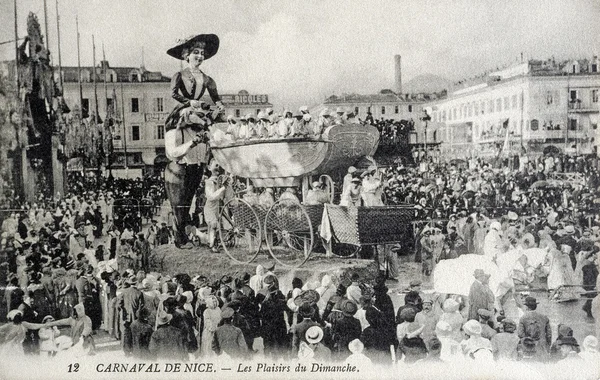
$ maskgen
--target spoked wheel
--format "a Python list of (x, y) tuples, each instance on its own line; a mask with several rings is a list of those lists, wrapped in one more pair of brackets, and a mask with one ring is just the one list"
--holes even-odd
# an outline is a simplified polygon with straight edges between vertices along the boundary
[(279, 263), (284, 266), (291, 267), (298, 267), (305, 263), (310, 257), (314, 242), (313, 226), (307, 213), (303, 205), (291, 200), (280, 200), (273, 205), (266, 214), (265, 223), (265, 228), (272, 237), (267, 239), (267, 246), (272, 257)]
[(256, 258), (260, 250), (262, 234), (262, 224), (257, 214), (248, 202), (238, 198), (234, 198), (224, 204), (220, 214), (219, 227), (219, 238), (224, 251), (233, 261), (241, 263), (250, 263)]

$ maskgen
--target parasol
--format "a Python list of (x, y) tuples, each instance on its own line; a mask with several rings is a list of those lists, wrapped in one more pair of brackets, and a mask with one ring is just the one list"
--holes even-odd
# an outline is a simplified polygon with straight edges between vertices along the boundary
[(434, 290), (439, 293), (448, 294), (456, 294), (468, 296), (470, 291), (471, 286), (475, 280), (473, 274), (476, 269), (482, 269), (487, 273), (491, 275), (489, 285), (495, 293), (499, 283), (502, 280), (500, 271), (497, 265), (492, 262), (488, 257), (474, 254), (466, 254), (454, 259), (441, 260), (435, 267), (433, 275)]
[(539, 180), (535, 182), (531, 185), (532, 190), (533, 189), (548, 187), (549, 185), (548, 181), (543, 180)]
[(548, 145), (550, 146), (546, 146), (543, 151), (543, 154), (560, 154), (560, 149), (553, 145)]

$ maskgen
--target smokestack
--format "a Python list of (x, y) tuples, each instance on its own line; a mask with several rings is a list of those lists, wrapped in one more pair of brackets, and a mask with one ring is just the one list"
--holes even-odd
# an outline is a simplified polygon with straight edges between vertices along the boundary
[(400, 55), (396, 55), (394, 56), (395, 68), (394, 74), (395, 80), (395, 84), (394, 89), (397, 94), (402, 94), (402, 86), (401, 65), (401, 57)]

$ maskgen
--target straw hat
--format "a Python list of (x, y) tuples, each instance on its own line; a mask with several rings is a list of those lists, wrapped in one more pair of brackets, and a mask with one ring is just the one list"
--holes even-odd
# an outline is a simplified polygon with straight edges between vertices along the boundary
[(323, 339), (324, 333), (322, 329), (318, 326), (312, 326), (306, 331), (305, 336), (306, 339), (309, 344), (314, 344), (319, 343)]
[(481, 335), (482, 331), (482, 329), (481, 325), (478, 321), (472, 320), (468, 320), (463, 326), (463, 328), (464, 332), (470, 336), (477, 335)]

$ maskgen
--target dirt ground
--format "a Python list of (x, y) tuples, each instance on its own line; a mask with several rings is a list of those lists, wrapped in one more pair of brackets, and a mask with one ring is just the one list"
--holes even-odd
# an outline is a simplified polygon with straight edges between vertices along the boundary
[[(152, 270), (162, 273), (172, 275), (179, 273), (186, 273), (193, 277), (200, 274), (206, 276), (210, 279), (215, 280), (226, 274), (234, 277), (244, 272), (255, 274), (257, 265), (274, 261), (267, 253), (261, 252), (253, 263), (247, 264), (240, 264), (232, 261), (224, 252), (214, 253), (205, 247), (197, 247), (190, 249), (179, 249), (172, 245), (164, 245), (155, 249), (152, 255)], [(311, 281), (320, 281), (324, 274), (328, 274), (338, 279), (348, 277), (353, 273), (358, 273), (363, 281), (373, 281), (378, 273), (377, 263), (372, 259), (338, 258), (340, 257), (326, 258), (322, 255), (317, 254), (299, 268), (287, 268), (276, 264), (275, 273), (279, 278), (282, 290), (288, 289), (291, 285), (291, 280), (295, 277), (302, 279), (304, 283)], [(401, 259), (399, 283), (388, 282), (390, 289), (407, 287), (409, 282), (413, 279), (420, 276), (419, 264)]]

